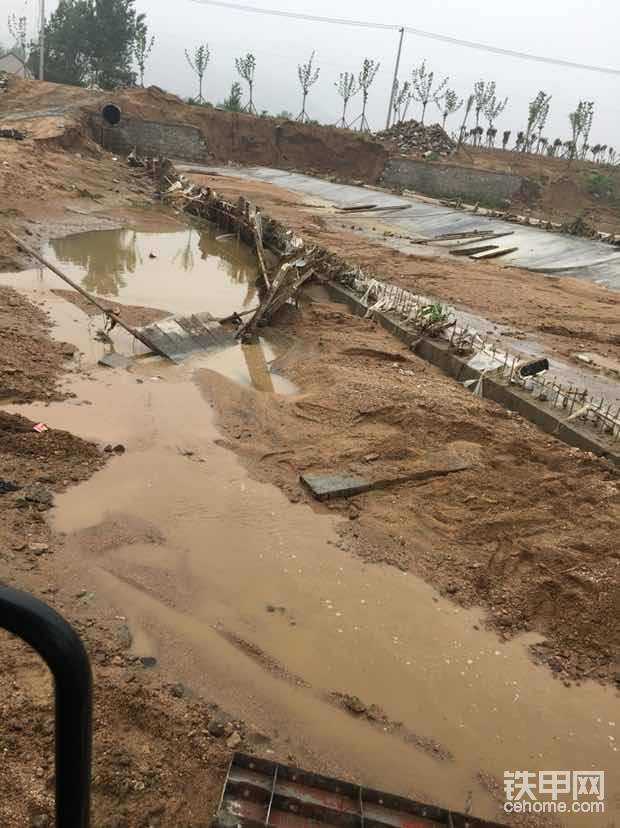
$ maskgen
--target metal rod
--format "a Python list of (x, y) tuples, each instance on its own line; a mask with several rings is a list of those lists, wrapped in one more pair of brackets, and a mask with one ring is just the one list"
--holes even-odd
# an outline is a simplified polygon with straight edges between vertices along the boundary
[(0, 589), (0, 627), (19, 637), (32, 647), (44, 660), (54, 676), (55, 698), (55, 824), (60, 828), (88, 828), (89, 822), (91, 771), (92, 723), (92, 678), (89, 660), (81, 640), (72, 627), (53, 609), (33, 596), (3, 585)]
[(391, 116), (393, 103), (396, 90), (396, 86), (400, 65), (401, 56), (404, 34), (404, 27), (400, 27), (400, 35), (393, 81), (391, 89), (386, 124), (386, 130), (390, 127)]
[(17, 237), (10, 230), (5, 230), (8, 236), (26, 252), (44, 265), (63, 280), (94, 305), (107, 317), (113, 320), (121, 327), (145, 345), (150, 350), (157, 352), (159, 355), (167, 357), (165, 353), (159, 351), (147, 338), (142, 336), (140, 332), (122, 320), (120, 317), (113, 313), (75, 282), (63, 273), (38, 253), (27, 245)]

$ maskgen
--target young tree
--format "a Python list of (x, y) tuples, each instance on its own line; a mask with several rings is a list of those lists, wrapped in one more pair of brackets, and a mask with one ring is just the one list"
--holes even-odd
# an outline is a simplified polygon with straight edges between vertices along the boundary
[(256, 65), (256, 59), (252, 53), (247, 53), (244, 57), (236, 58), (235, 63), (238, 74), (245, 80), (249, 88), (249, 102), (245, 108), (247, 112), (257, 115), (257, 111), (254, 104), (253, 97), (254, 81)]
[(138, 17), (136, 23), (136, 34), (133, 49), (133, 55), (139, 71), (140, 86), (144, 87), (144, 82), (145, 66), (153, 47), (155, 40), (154, 34), (149, 39), (148, 32), (148, 28), (145, 22), (145, 16), (141, 14)]
[(405, 119), (411, 98), (411, 85), (408, 80), (401, 84), (397, 79), (394, 86), (394, 92), (392, 104), (393, 118), (393, 124), (395, 125), (402, 122)]
[(568, 143), (568, 157), (570, 161), (578, 155), (578, 150), (579, 140), (583, 138), (583, 145), (587, 144), (588, 139), (592, 123), (593, 115), (594, 102), (590, 101), (580, 101), (575, 111), (569, 114), (569, 119), (572, 136), (570, 141), (565, 143), (565, 147)]
[(459, 133), (458, 148), (464, 142), (467, 131), (467, 123), (469, 116), (474, 104), (475, 99), (475, 95), (472, 94), (468, 97), (465, 109), (463, 120), (460, 129)]
[(583, 128), (582, 129), (582, 146), (581, 155), (582, 159), (585, 158), (589, 146), (588, 143), (592, 125), (594, 110), (594, 101), (584, 102)]
[(442, 115), (442, 128), (445, 128), (447, 119), (450, 115), (455, 113), (460, 110), (464, 102), (463, 99), (459, 99), (457, 94), (454, 90), (447, 88), (442, 100), (435, 100), (435, 102)]
[(208, 44), (201, 44), (193, 50), (191, 54), (186, 48), (185, 55), (188, 63), (198, 78), (199, 84), (199, 94), (196, 101), (199, 105), (205, 102), (202, 92), (203, 88), (203, 80), (211, 55)]
[(346, 113), (349, 101), (360, 91), (353, 73), (345, 72), (340, 74), (338, 81), (334, 83), (339, 95), (343, 100), (343, 109), (341, 118), (336, 126), (346, 128), (347, 126), (346, 117)]
[(242, 92), (241, 84), (235, 80), (232, 84), (228, 98), (225, 99), (223, 103), (218, 105), (218, 106), (226, 111), (239, 113), (243, 111), (243, 108), (241, 104)]
[(549, 112), (551, 96), (541, 90), (533, 100), (529, 103), (528, 110), (528, 118), (527, 127), (525, 132), (523, 145), (521, 148), (523, 152), (530, 151), (532, 147), (535, 132), (541, 133), (545, 126)]
[(302, 89), (302, 108), (297, 120), (303, 123), (311, 121), (306, 111), (306, 103), (310, 88), (315, 84), (319, 77), (320, 71), (320, 67), (314, 67), (315, 50), (313, 50), (307, 63), (298, 65), (298, 77), (300, 85)]
[(484, 110), (484, 114), (490, 128), (493, 127), (496, 120), (504, 111), (508, 102), (507, 96), (503, 101), (498, 101), (494, 94), (487, 102)]
[(18, 17), (14, 12), (8, 15), (7, 26), (9, 33), (13, 39), (14, 43), (14, 51), (20, 56), (22, 60), (27, 61), (28, 55), (27, 16)]
[(506, 129), (503, 133), (502, 138), (502, 149), (505, 151), (509, 142), (511, 135), (511, 131)]
[(562, 145), (562, 139), (558, 137), (553, 142), (550, 148), (552, 150), (550, 154), (552, 157), (559, 156)]
[(449, 79), (446, 76), (433, 92), (434, 78), (434, 72), (427, 72), (426, 67), (426, 63), (424, 60), (421, 65), (412, 71), (412, 98), (422, 104), (421, 124), (424, 124), (424, 119), (427, 106), (431, 98), (437, 103), (441, 101), (445, 94), (444, 90)]
[(370, 59), (365, 58), (361, 69), (358, 76), (358, 84), (359, 88), (362, 92), (363, 98), (362, 114), (355, 120), (360, 120), (360, 131), (371, 131), (366, 116), (366, 112), (369, 90), (380, 67), (380, 63)]
[(476, 128), (478, 128), (480, 123), (480, 117), (490, 102), (495, 97), (496, 83), (493, 81), (487, 82), (480, 80), (474, 84), (475, 115), (476, 123)]
[(486, 144), (488, 149), (492, 149), (495, 145), (495, 142), (497, 134), (497, 129), (494, 127), (489, 127), (486, 132), (487, 139)]

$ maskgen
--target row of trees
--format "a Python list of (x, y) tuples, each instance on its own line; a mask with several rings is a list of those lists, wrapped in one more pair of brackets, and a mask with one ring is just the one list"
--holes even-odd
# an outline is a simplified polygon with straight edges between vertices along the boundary
[[(46, 24), (46, 78), (55, 82), (111, 89), (126, 85), (144, 84), (146, 66), (156, 40), (148, 30), (145, 15), (136, 13), (134, 0), (62, 0)], [(412, 102), (419, 104), (419, 119), (423, 124), (431, 104), (438, 109), (444, 130), (448, 125), (448, 119), (463, 109), (463, 118), (455, 136), (460, 144), (468, 143), (478, 148), (495, 148), (499, 140), (496, 122), (506, 109), (509, 98), (498, 96), (495, 82), (479, 80), (465, 100), (449, 84), (449, 78), (437, 79), (424, 60), (406, 80), (394, 82), (390, 117), (395, 125), (407, 119)], [(502, 131), (501, 148), (573, 159), (590, 159), (602, 163), (617, 163), (616, 150), (606, 144), (589, 145), (595, 106), (592, 101), (581, 101), (569, 116), (570, 138), (550, 140), (544, 133), (550, 112), (551, 96), (541, 90), (529, 104), (526, 124), (517, 134), (511, 147), (511, 130)], [(334, 85), (343, 102), (338, 127), (370, 131), (367, 113), (370, 90), (380, 68), (378, 61), (366, 57), (358, 72), (342, 72)], [(228, 96), (220, 105), (227, 110), (259, 114), (254, 101), (256, 60), (251, 52), (235, 59), (235, 68), (248, 93), (245, 104), (241, 83), (235, 80)], [(36, 71), (39, 59), (38, 44), (29, 40), (27, 17), (9, 14), (8, 31), (14, 42), (13, 49)], [(307, 61), (296, 66), (301, 93), (301, 107), (296, 120), (309, 123), (308, 100), (312, 89), (319, 79), (321, 70), (313, 50)], [(204, 80), (211, 57), (209, 45), (205, 43), (184, 51), (186, 60), (198, 79), (198, 94), (193, 103), (204, 104)], [(361, 112), (348, 121), (350, 105), (361, 94)]]

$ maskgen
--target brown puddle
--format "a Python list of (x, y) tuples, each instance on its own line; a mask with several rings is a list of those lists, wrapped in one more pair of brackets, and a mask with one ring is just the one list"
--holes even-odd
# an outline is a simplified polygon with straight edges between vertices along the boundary
[[(142, 232), (124, 229), (87, 232), (50, 241), (44, 251), (44, 255), (70, 277), (80, 281), (85, 289), (96, 295), (118, 300), (124, 304), (141, 305), (161, 308), (172, 313), (194, 313), (207, 310), (215, 317), (252, 307), (257, 297), (255, 282), (257, 274), (254, 256), (248, 248), (235, 240), (215, 241), (220, 231), (211, 228), (190, 226), (175, 232)], [(55, 285), (59, 286), (57, 277), (50, 275)]]
[[(279, 346), (267, 342), (256, 350), (236, 348), (195, 358), (175, 367), (155, 358), (136, 361), (128, 372), (95, 367), (69, 376), (68, 385), (86, 405), (69, 402), (10, 408), (101, 443), (123, 443), (128, 449), (88, 481), (56, 498), (52, 527), (66, 536), (63, 554), (69, 580), (95, 592), (96, 600), (113, 615), (125, 615), (134, 634), (134, 653), (155, 656), (168, 681), (180, 681), (271, 736), (279, 759), (286, 761), (289, 750), (300, 764), (355, 777), (359, 782), (462, 810), (470, 797), (475, 815), (497, 817), (497, 807), (477, 777), (481, 772), (502, 780), (504, 770), (572, 769), (593, 768), (610, 771), (617, 765), (615, 693), (594, 683), (566, 689), (546, 668), (533, 665), (525, 649), (533, 635), (505, 644), (481, 628), (479, 612), (461, 610), (419, 579), (386, 566), (366, 564), (338, 548), (335, 518), (289, 502), (277, 488), (252, 480), (234, 455), (217, 445), (218, 433), (199, 368), (209, 367), (266, 393), (295, 391), (266, 369)], [(326, 699), (331, 692), (352, 694), (379, 707), (400, 729), (353, 716)], [(60, 324), (57, 336), (68, 339), (85, 325), (85, 314), (56, 297), (74, 313), (70, 326), (53, 300), (48, 305)], [(239, 308), (236, 297), (215, 311), (205, 287), (203, 309), (223, 314)], [(606, 815), (588, 817), (588, 825), (608, 825), (614, 814), (610, 790)], [(130, 301), (159, 306), (161, 293), (139, 292)], [(32, 276), (22, 274), (23, 286), (29, 293)], [(565, 824), (583, 825), (578, 814)], [(50, 294), (40, 288), (46, 306)], [(129, 274), (125, 291), (133, 290)]]

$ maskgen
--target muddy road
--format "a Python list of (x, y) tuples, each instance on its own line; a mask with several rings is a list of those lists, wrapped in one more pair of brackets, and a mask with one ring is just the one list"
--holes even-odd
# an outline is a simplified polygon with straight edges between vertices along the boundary
[[(133, 680), (146, 685), (149, 715), (161, 718), (162, 692), (183, 715), (186, 698), (224, 710), (249, 750), (460, 810), (470, 801), (475, 815), (498, 818), (503, 770), (580, 766), (612, 770), (617, 764), (615, 691), (608, 683), (613, 662), (609, 613), (615, 600), (601, 579), (615, 577), (606, 551), (620, 519), (616, 481), (600, 461), (585, 459), (464, 391), (412, 356), (370, 322), (353, 318), (316, 290), (255, 345), (198, 355), (176, 366), (142, 354), (121, 332), (112, 332), (113, 347), (134, 357), (129, 370), (110, 370), (95, 363), (110, 346), (95, 338), (102, 322), (58, 294), (56, 276), (36, 270), (0, 277), (0, 283), (51, 313), (54, 337), (79, 349), (52, 402), (3, 405), (4, 411), (48, 424), (98, 446), (106, 465), (57, 495), (41, 532), (51, 531), (53, 554), (41, 559), (59, 590), (45, 597), (84, 625), (87, 637), (105, 626), (100, 672), (106, 706), (117, 693), (109, 641), (126, 638), (117, 672), (152, 663)], [(90, 290), (116, 303), (172, 312), (208, 310), (216, 316), (253, 306), (256, 272), (251, 253), (212, 229), (152, 227), (84, 234), (51, 241), (45, 252)], [(363, 496), (333, 509), (315, 506), (298, 484), (299, 471), (343, 464), (405, 460), (448, 443), (479, 458), (461, 479)], [(181, 772), (193, 779), (209, 778), (206, 809), (213, 808), (227, 747), (206, 728), (200, 771), (181, 750)], [(586, 579), (596, 566), (598, 615), (583, 584), (563, 582), (558, 573), (574, 564)], [(198, 825), (196, 792), (186, 793), (190, 807), (182, 819), (164, 807), (160, 825)], [(529, 649), (547, 636), (551, 652), (537, 665)], [(138, 801), (127, 808), (127, 825), (140, 825)], [(521, 548), (522, 573), (504, 567)], [(597, 545), (591, 557), (580, 545), (588, 535)], [(598, 502), (605, 503), (606, 524), (599, 528)], [(613, 799), (604, 818), (590, 825), (606, 825), (613, 816)], [(538, 562), (559, 575), (555, 588)], [(568, 515), (578, 508), (583, 520), (578, 529)], [(570, 565), (561, 563), (560, 548), (569, 548)], [(111, 456), (101, 449), (118, 445), (125, 451)], [(149, 733), (141, 732), (138, 743), (148, 750)], [(575, 491), (564, 488), (570, 478), (580, 481)], [(478, 578), (481, 568), (490, 571), (486, 585)], [(183, 699), (169, 692), (181, 685)], [(560, 658), (558, 670), (545, 662)], [(549, 501), (537, 512), (535, 500)]]

